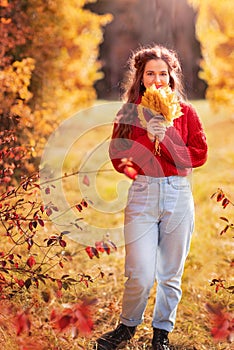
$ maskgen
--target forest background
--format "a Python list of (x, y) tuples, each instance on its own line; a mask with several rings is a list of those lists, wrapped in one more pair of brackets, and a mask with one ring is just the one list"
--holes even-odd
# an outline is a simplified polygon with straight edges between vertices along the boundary
[[(204, 121), (211, 151), (208, 164), (194, 175), (194, 189), (198, 215), (197, 227), (185, 276), (184, 299), (180, 311), (177, 328), (172, 339), (177, 349), (231, 349), (230, 342), (233, 336), (233, 303), (232, 268), (233, 264), (231, 234), (233, 227), (231, 219), (225, 214), (220, 214), (221, 222), (216, 222), (220, 210), (225, 210), (232, 217), (232, 169), (234, 158), (232, 147), (234, 78), (233, 73), (233, 51), (234, 37), (232, 0), (202, 0), (156, 0), (96, 1), (74, 0), (65, 1), (41, 0), (1, 0), (0, 101), (1, 124), (0, 173), (1, 196), (0, 201), (1, 234), (0, 261), (0, 289), (1, 301), (0, 324), (0, 342), (4, 349), (36, 350), (49, 349), (89, 349), (93, 344), (93, 338), (118, 322), (123, 281), (122, 270), (124, 252), (122, 247), (116, 247), (115, 241), (106, 236), (95, 241), (95, 237), (85, 245), (68, 237), (74, 228), (81, 234), (82, 214), (87, 222), (101, 227), (108, 219), (112, 227), (118, 226), (122, 219), (121, 213), (103, 217), (95, 211), (90, 198), (83, 198), (74, 177), (80, 172), (83, 186), (90, 188), (92, 170), (81, 174), (80, 167), (87, 161), (86, 154), (95, 147), (91, 141), (102, 144), (111, 132), (111, 125), (100, 125), (86, 135), (83, 130), (90, 130), (90, 113), (79, 112), (96, 105), (95, 115), (98, 121), (103, 111), (114, 117), (116, 102), (120, 99), (121, 82), (126, 66), (127, 58), (136, 47), (157, 42), (176, 49), (181, 58), (188, 97), (192, 99)], [(49, 177), (41, 184), (38, 171), (42, 155), (49, 136), (76, 112), (82, 123), (77, 129), (78, 135), (82, 131), (84, 137), (74, 143), (70, 156), (65, 159), (60, 177), (69, 207), (76, 217), (69, 227), (60, 229), (54, 224), (56, 216), (64, 219), (64, 212), (54, 202), (53, 191), (58, 192), (58, 184)], [(104, 201), (112, 201), (115, 197), (115, 188), (119, 178), (110, 171), (110, 164), (103, 165), (99, 170), (93, 161)], [(151, 330), (147, 322), (140, 330), (138, 337), (128, 348), (147, 349)], [(214, 209), (209, 199), (214, 191), (214, 197), (222, 206)], [(70, 137), (69, 133), (60, 138), (59, 149), (64, 147), (63, 140)]]

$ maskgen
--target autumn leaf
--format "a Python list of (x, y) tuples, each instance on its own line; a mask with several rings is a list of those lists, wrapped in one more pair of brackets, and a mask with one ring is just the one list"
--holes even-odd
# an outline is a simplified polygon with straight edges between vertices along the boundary
[(64, 235), (70, 234), (71, 232), (66, 230), (61, 232), (61, 236)]
[(31, 221), (29, 224), (29, 230), (32, 231), (33, 231), (34, 227), (33, 228), (33, 223)]
[(93, 247), (89, 246), (88, 245), (85, 249), (85, 250), (87, 253), (90, 259), (92, 259), (95, 255), (98, 259), (99, 257), (99, 255), (97, 249)]
[(115, 242), (113, 242), (109, 240), (108, 239), (108, 243), (114, 251), (117, 251), (117, 246), (113, 243)]
[(31, 278), (29, 278), (25, 281), (25, 285), (26, 289), (30, 289), (29, 288), (32, 284)]
[(211, 323), (211, 333), (214, 339), (217, 341), (228, 339), (228, 338), (233, 330), (234, 320), (233, 316), (229, 313), (224, 311), (221, 305), (214, 306), (210, 304), (207, 304), (206, 307), (210, 315)]
[(51, 208), (47, 208), (46, 211), (47, 216), (51, 216), (52, 214), (52, 209)]
[(179, 101), (178, 97), (174, 91), (168, 86), (167, 87), (163, 87), (157, 88), (154, 84), (147, 88), (142, 97), (141, 105), (138, 105), (138, 109), (140, 121), (142, 126), (146, 128), (146, 122), (141, 106), (145, 107), (153, 111), (157, 114), (163, 115), (164, 119), (163, 123), (167, 126), (171, 126), (173, 124), (173, 120), (183, 115)]
[(220, 235), (224, 235), (222, 234), (226, 233), (230, 226), (228, 225), (226, 225), (224, 229), (220, 232)]
[(59, 208), (57, 206), (53, 205), (52, 204), (51, 209), (57, 212), (59, 211)]
[(218, 202), (224, 199), (225, 196), (223, 192), (219, 192), (216, 199), (217, 201)]
[(94, 253), (92, 247), (91, 246), (87, 246), (85, 249), (85, 250), (91, 260), (94, 256)]
[(24, 311), (22, 312), (17, 314), (16, 318), (15, 319), (15, 325), (17, 333), (17, 336), (19, 336), (24, 332), (29, 332), (31, 327), (31, 322), (29, 318), (28, 311)]
[(68, 327), (70, 326), (72, 320), (72, 316), (68, 315), (65, 315), (63, 316), (59, 319), (57, 324), (60, 331), (62, 331)]
[(55, 329), (57, 329), (59, 332), (70, 331), (72, 335), (80, 333), (83, 335), (89, 335), (93, 328), (92, 313), (91, 307), (92, 302), (85, 301), (81, 303), (70, 304), (61, 311), (52, 310), (51, 314), (50, 319)]
[(47, 240), (47, 246), (50, 246), (56, 244), (57, 240), (58, 242), (59, 236), (56, 236), (55, 235), (51, 236), (49, 239), (45, 239), (46, 242)]
[(27, 260), (26, 264), (31, 268), (36, 264), (36, 261), (34, 257), (32, 256), (30, 256)]
[(88, 205), (87, 201), (83, 198), (80, 204), (84, 207), (86, 207), (84, 208), (88, 207)]
[(43, 300), (47, 303), (50, 301), (51, 296), (49, 292), (47, 291), (42, 291), (41, 294)]
[(47, 187), (45, 190), (45, 194), (48, 194), (46, 195), (50, 194), (50, 187)]
[(104, 252), (105, 250), (103, 245), (103, 241), (97, 241), (96, 243), (95, 241), (95, 246), (98, 251), (100, 252)]
[(44, 221), (42, 219), (38, 219), (38, 224), (39, 222), (40, 226), (44, 227), (45, 225)]
[(34, 228), (36, 229), (37, 227), (37, 221), (33, 221), (31, 222), (33, 227)]
[(103, 246), (106, 253), (109, 255), (111, 251), (110, 248), (106, 242), (103, 242)]
[(224, 198), (222, 202), (222, 205), (224, 209), (225, 209), (230, 202), (227, 198)]
[(66, 247), (67, 244), (66, 243), (63, 239), (59, 239), (59, 243), (61, 247)]
[(57, 290), (55, 293), (55, 294), (58, 299), (62, 297), (63, 295), (62, 290)]
[(82, 181), (84, 185), (89, 186), (90, 186), (90, 181), (88, 176), (86, 175), (84, 175), (83, 180), (84, 181)]
[(17, 284), (22, 288), (24, 286), (24, 282), (21, 278), (20, 280), (17, 280)]
[(3, 267), (4, 267), (8, 264), (7, 263), (4, 259), (3, 261), (0, 261), (0, 262), (2, 266)]
[(81, 212), (83, 209), (81, 204), (78, 204), (75, 206), (78, 211)]
[(79, 331), (84, 335), (86, 335), (90, 334), (93, 328), (93, 322), (91, 316), (91, 309), (89, 304), (88, 304), (84, 301), (80, 306), (78, 303), (78, 305), (74, 307), (74, 312), (77, 319), (78, 327)]
[(229, 220), (225, 217), (220, 217), (220, 219), (227, 222), (228, 224), (229, 222)]

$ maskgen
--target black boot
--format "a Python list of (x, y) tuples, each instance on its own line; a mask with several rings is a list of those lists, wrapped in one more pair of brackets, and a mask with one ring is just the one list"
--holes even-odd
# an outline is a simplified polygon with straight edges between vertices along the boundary
[(96, 344), (97, 344), (94, 348), (94, 349), (99, 350), (113, 350), (118, 349), (118, 346), (123, 344), (129, 340), (134, 336), (136, 329), (136, 327), (130, 327), (123, 324), (119, 324), (117, 328), (110, 332), (106, 333), (99, 338), (97, 339)]
[(169, 346), (168, 331), (162, 329), (154, 328), (153, 329), (152, 349), (155, 350), (170, 350)]

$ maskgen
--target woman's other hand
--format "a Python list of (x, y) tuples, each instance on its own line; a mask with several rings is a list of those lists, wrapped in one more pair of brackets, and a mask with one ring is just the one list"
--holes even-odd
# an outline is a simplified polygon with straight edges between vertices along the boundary
[(149, 122), (147, 124), (147, 134), (149, 138), (152, 142), (155, 141), (156, 137), (161, 143), (165, 135), (166, 130), (166, 126), (161, 122), (164, 120), (163, 116), (159, 115), (154, 116), (156, 117), (151, 118)]

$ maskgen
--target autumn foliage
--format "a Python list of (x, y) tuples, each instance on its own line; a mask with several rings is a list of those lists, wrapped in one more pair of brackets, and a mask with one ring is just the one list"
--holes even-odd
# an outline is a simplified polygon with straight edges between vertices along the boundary
[(234, 44), (233, 29), (233, 0), (227, 0), (217, 1), (211, 0), (189, 0), (189, 3), (192, 4), (197, 12), (196, 29), (197, 38), (200, 41), (203, 58), (201, 62), (201, 68), (200, 77), (206, 81), (208, 85), (208, 87), (206, 95), (212, 106), (216, 108), (228, 108), (232, 114), (234, 110), (233, 93), (234, 85), (233, 64), (234, 66), (233, 48)]
[(31, 174), (40, 157), (42, 149), (49, 135), (60, 121), (74, 113), (79, 108), (89, 105), (97, 97), (93, 86), (94, 82), (102, 77), (100, 70), (101, 65), (98, 61), (99, 45), (103, 39), (102, 29), (112, 18), (107, 15), (99, 16), (83, 8), (87, 1), (35, 0), (30, 1), (0, 0), (1, 20), (0, 81), (1, 144), (0, 155), (0, 182), (4, 184), (11, 183), (12, 177), (19, 177), (19, 168), (26, 174)]
[[(234, 316), (232, 311), (231, 313), (231, 307), (226, 306), (226, 310), (221, 302), (216, 305), (207, 304), (207, 309), (209, 313), (210, 317), (211, 329), (211, 334), (215, 341), (229, 340), (231, 342), (233, 341), (234, 327)], [(227, 281), (221, 277), (211, 279), (210, 286), (215, 288), (215, 293), (219, 293), (220, 291), (224, 291), (233, 295), (234, 293), (234, 286)], [(224, 210), (227, 206), (234, 206), (234, 204), (231, 200), (223, 191), (221, 188), (218, 188), (216, 192), (212, 194), (211, 199), (217, 200), (215, 201), (220, 204)], [(221, 230), (220, 235), (225, 235), (229, 232), (232, 232), (234, 227), (233, 223), (225, 216), (221, 216), (220, 218), (225, 224), (224, 228)], [(233, 260), (229, 262), (231, 267), (233, 265)]]
[[(92, 315), (92, 305), (95, 301), (85, 300), (74, 303), (67, 303), (67, 305), (52, 307), (50, 313), (42, 312), (42, 309), (36, 301), (36, 294), (31, 301), (31, 305), (23, 310), (15, 302), (5, 301), (0, 301), (1, 312), (0, 317), (0, 327), (5, 330), (6, 337), (10, 336), (16, 349), (25, 350), (40, 350), (49, 349), (57, 350), (61, 349), (60, 342), (59, 343), (60, 334), (62, 334), (63, 339), (72, 339), (73, 343), (80, 335), (89, 335), (93, 328)], [(50, 304), (48, 301), (42, 306), (47, 309)], [(77, 344), (77, 348), (81, 349), (78, 342)], [(63, 346), (63, 349), (67, 349), (68, 347)], [(5, 347), (8, 342), (5, 342)]]
[[(0, 132), (0, 234), (1, 238), (0, 259), (0, 340), (6, 349), (33, 350), (48, 350), (71, 349), (71, 342), (77, 341), (77, 349), (82, 349), (78, 339), (80, 335), (87, 335), (93, 330), (93, 307), (96, 300), (83, 297), (89, 286), (98, 278), (102, 279), (104, 275), (100, 268), (95, 275), (82, 271), (71, 273), (78, 264), (79, 259), (94, 259), (117, 250), (115, 244), (107, 239), (95, 242), (92, 246), (80, 247), (73, 251), (69, 247), (68, 231), (56, 232), (50, 220), (52, 213), (62, 214), (54, 203), (42, 203), (40, 195), (41, 190), (48, 194), (53, 184), (40, 186), (37, 171), (38, 160), (48, 136), (60, 121), (74, 113), (79, 109), (92, 103), (96, 96), (93, 86), (94, 82), (102, 77), (101, 65), (98, 60), (99, 46), (103, 39), (103, 28), (111, 19), (109, 15), (99, 16), (83, 8), (89, 0), (23, 0), (0, 0), (1, 17), (0, 22), (1, 39), (0, 62), (0, 113), (1, 117)], [(220, 310), (215, 310), (214, 315), (222, 315), (224, 332), (211, 331), (217, 336), (230, 334), (231, 319), (229, 314)], [(83, 198), (78, 198), (71, 210), (76, 210), (80, 221), (79, 214), (88, 210), (89, 202)], [(137, 174), (130, 159), (122, 159), (125, 174), (134, 180)], [(213, 281), (217, 292), (223, 289), (231, 292), (222, 280)], [(223, 218), (225, 225), (223, 234), (233, 227), (231, 223)], [(220, 201), (224, 207), (228, 205), (225, 195)], [(89, 187), (89, 179), (86, 175), (83, 182)], [(215, 317), (216, 329), (220, 325)]]
[(231, 341), (233, 336), (234, 330), (234, 318), (232, 314), (231, 316), (231, 313), (225, 311), (225, 310), (221, 305), (215, 306), (208, 304), (207, 303), (206, 307), (210, 315), (211, 329), (211, 333), (215, 341), (217, 341), (217, 342), (221, 340), (228, 339)]
[[(40, 192), (49, 193), (51, 184), (40, 187), (37, 168), (43, 147), (49, 135), (56, 127), (58, 123), (81, 108), (92, 103), (96, 96), (93, 85), (102, 75), (100, 71), (102, 65), (98, 61), (99, 45), (103, 39), (103, 28), (112, 18), (107, 15), (99, 16), (83, 8), (88, 1), (82, 0), (57, 1), (45, 0), (20, 1), (16, 0), (0, 0), (0, 21), (1, 39), (0, 62), (0, 114), (1, 118), (0, 131), (0, 225), (1, 229), (0, 268), (0, 297), (1, 301), (0, 328), (0, 343), (4, 334), (4, 348), (13, 348), (23, 350), (61, 349), (58, 332), (67, 333), (74, 339), (81, 335), (87, 335), (92, 329), (92, 305), (94, 301), (71, 296), (75, 289), (87, 288), (97, 278), (102, 278), (104, 274), (99, 270), (95, 276), (77, 270), (75, 276), (71, 275), (70, 268), (78, 252), (72, 253), (67, 247), (67, 231), (57, 232), (50, 221), (50, 213), (60, 211), (53, 203), (42, 203)], [(87, 208), (88, 204), (82, 197), (74, 206), (78, 212)], [(70, 292), (70, 299), (66, 306), (58, 306), (64, 295), (65, 290)], [(84, 257), (88, 257), (84, 247), (79, 247), (79, 252)]]

